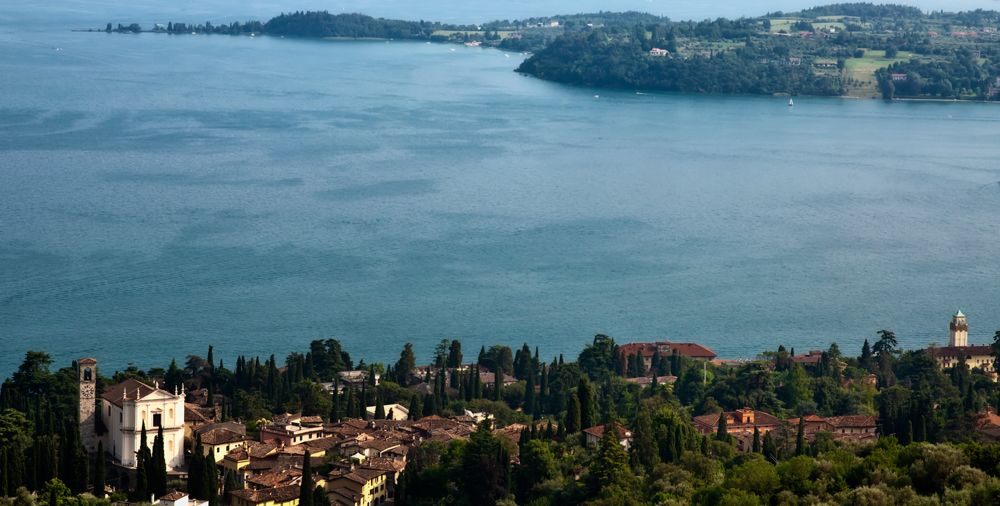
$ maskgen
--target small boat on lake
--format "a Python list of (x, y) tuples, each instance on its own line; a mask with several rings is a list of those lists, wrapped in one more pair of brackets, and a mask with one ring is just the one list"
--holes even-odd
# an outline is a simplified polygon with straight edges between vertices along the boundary
[(793, 106), (794, 104), (792, 98), (791, 100), (790, 98), (788, 106), (789, 104), (789, 106)]

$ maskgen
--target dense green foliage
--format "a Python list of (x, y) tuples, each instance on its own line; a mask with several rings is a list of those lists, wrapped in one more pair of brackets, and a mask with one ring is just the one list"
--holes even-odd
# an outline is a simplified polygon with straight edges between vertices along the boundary
[(835, 95), (840, 93), (839, 79), (815, 76), (808, 66), (780, 66), (775, 63), (764, 65), (758, 63), (758, 56), (753, 50), (743, 49), (711, 56), (685, 59), (651, 58), (641, 43), (609, 39), (601, 30), (591, 32), (567, 34), (521, 64), (517, 71), (560, 82), (612, 88), (629, 88), (702, 93), (751, 93), (758, 94), (785, 93), (819, 95)]

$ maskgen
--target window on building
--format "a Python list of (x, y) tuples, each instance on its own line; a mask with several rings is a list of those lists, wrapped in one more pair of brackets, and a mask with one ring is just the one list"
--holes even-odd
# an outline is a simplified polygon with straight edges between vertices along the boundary
[(168, 410), (168, 421), (173, 422), (174, 416), (174, 411), (172, 408)]
[(153, 415), (153, 427), (160, 427), (162, 420), (162, 414), (156, 413), (154, 414)]
[(92, 379), (92, 372), (91, 368), (87, 367), (84, 371), (84, 380), (87, 381), (91, 381)]
[(168, 451), (173, 452), (173, 440), (170, 440), (168, 443)]

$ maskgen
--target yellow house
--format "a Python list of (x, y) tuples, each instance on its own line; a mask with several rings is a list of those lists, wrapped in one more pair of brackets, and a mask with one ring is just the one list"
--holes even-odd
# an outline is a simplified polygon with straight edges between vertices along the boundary
[(373, 506), (385, 502), (388, 498), (387, 474), (385, 471), (368, 469), (356, 469), (349, 473), (337, 476), (332, 473), (327, 482), (328, 496), (333, 504), (341, 504), (347, 506)]
[(217, 465), (232, 450), (238, 448), (243, 447), (246, 442), (253, 439), (241, 434), (225, 429), (212, 429), (202, 434), (201, 435), (203, 449), (205, 456), (211, 456)]
[(290, 485), (281, 487), (259, 490), (241, 489), (230, 492), (233, 506), (295, 506), (299, 505), (300, 485)]

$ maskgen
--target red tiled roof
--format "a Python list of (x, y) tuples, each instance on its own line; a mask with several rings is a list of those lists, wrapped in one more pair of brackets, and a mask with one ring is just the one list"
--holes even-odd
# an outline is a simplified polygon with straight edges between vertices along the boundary
[(243, 489), (231, 491), (232, 495), (253, 503), (261, 503), (269, 501), (280, 502), (287, 502), (299, 497), (301, 487), (298, 485), (290, 485), (281, 487), (257, 490)]
[(246, 436), (237, 433), (226, 429), (214, 429), (201, 435), (202, 440), (202, 444), (215, 445), (241, 442), (250, 439)]
[(836, 428), (847, 427), (876, 427), (878, 417), (873, 415), (847, 415), (841, 416), (829, 417), (825, 419), (826, 423)]
[[(754, 423), (750, 424), (744, 424), (736, 422), (740, 419), (739, 413), (735, 411), (725, 412), (723, 414), (734, 420), (734, 423), (728, 425), (728, 427), (738, 427), (743, 426), (747, 427), (758, 426), (777, 426), (782, 423), (780, 419), (762, 411), (753, 410), (754, 418)], [(693, 421), (712, 427), (717, 427), (719, 422), (720, 413), (715, 413), (693, 417)]]
[[(594, 436), (598, 438), (602, 438), (604, 433), (605, 427), (604, 425), (599, 425), (583, 430), (583, 432)], [(619, 424), (616, 424), (619, 438), (620, 439), (632, 438), (632, 433)]]
[(78, 364), (81, 365), (90, 365), (98, 363), (95, 359), (91, 358), (83, 358), (78, 360)]
[(160, 500), (171, 501), (176, 501), (188, 495), (184, 492), (174, 491), (159, 498)]

